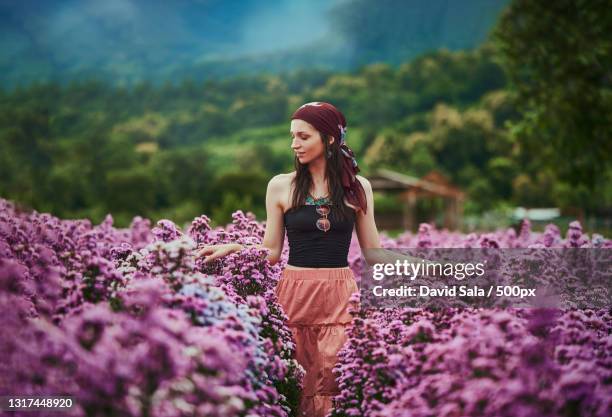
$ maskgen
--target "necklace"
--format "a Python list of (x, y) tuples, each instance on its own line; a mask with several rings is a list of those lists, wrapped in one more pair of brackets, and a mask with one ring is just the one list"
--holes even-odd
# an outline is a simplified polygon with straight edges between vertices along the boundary
[(330, 202), (328, 196), (321, 197), (319, 198), (315, 198), (313, 197), (309, 194), (306, 198), (306, 204), (311, 205), (320, 205), (329, 204)]

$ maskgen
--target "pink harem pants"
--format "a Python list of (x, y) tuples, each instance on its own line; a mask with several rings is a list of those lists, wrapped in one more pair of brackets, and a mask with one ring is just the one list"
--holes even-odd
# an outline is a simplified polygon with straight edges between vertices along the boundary
[(347, 340), (345, 330), (352, 320), (348, 310), (348, 300), (352, 293), (359, 291), (352, 270), (348, 267), (343, 268), (311, 268), (299, 270), (285, 268), (277, 285), (276, 294), (289, 320), (287, 324), (291, 331), (296, 345), (295, 358), (306, 371), (300, 402), (299, 415), (305, 417), (323, 417), (331, 410), (333, 397), (339, 394), (339, 389), (332, 370), (337, 361), (337, 354)]

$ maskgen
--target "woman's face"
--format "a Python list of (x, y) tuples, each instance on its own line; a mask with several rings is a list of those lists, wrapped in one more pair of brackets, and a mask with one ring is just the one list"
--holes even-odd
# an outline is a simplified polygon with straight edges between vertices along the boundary
[(298, 158), (299, 162), (302, 164), (306, 164), (313, 160), (324, 157), (325, 147), (322, 141), (320, 133), (311, 124), (299, 119), (295, 119), (291, 121), (291, 127), (290, 131), (292, 138), (292, 149)]

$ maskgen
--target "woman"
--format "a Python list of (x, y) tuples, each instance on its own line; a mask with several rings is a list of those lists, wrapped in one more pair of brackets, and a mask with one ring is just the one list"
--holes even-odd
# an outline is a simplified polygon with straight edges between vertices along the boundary
[[(352, 319), (347, 310), (349, 296), (358, 290), (353, 274), (346, 261), (353, 230), (355, 228), (361, 248), (380, 248), (380, 242), (373, 215), (373, 193), (368, 180), (356, 174), (359, 170), (352, 151), (345, 143), (346, 121), (342, 113), (328, 102), (305, 103), (293, 114), (291, 124), (292, 148), (295, 153), (295, 172), (275, 176), (268, 183), (266, 198), (267, 219), (263, 247), (269, 249), (267, 257), (271, 264), (278, 262), (281, 255), (286, 229), (290, 249), (288, 262), (277, 285), (276, 294), (289, 319), (288, 324), (296, 343), (296, 360), (307, 370), (300, 405), (299, 416), (324, 417), (332, 408), (332, 397), (340, 393), (332, 371), (337, 360), (337, 353), (346, 341), (345, 329)], [(239, 243), (203, 247), (198, 256), (206, 255), (205, 263), (244, 248)]]

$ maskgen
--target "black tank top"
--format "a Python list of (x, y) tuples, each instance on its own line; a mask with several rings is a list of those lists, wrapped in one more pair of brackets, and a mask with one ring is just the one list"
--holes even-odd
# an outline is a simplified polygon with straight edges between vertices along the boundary
[(323, 216), (319, 215), (316, 211), (316, 205), (303, 205), (289, 209), (284, 215), (284, 219), (289, 247), (289, 255), (288, 264), (300, 267), (322, 268), (339, 267), (348, 267), (347, 257), (355, 222), (355, 211), (351, 209), (349, 219), (341, 220), (334, 205), (330, 206), (331, 210), (328, 216), (332, 227), (326, 232), (319, 230), (316, 225), (316, 221)]

